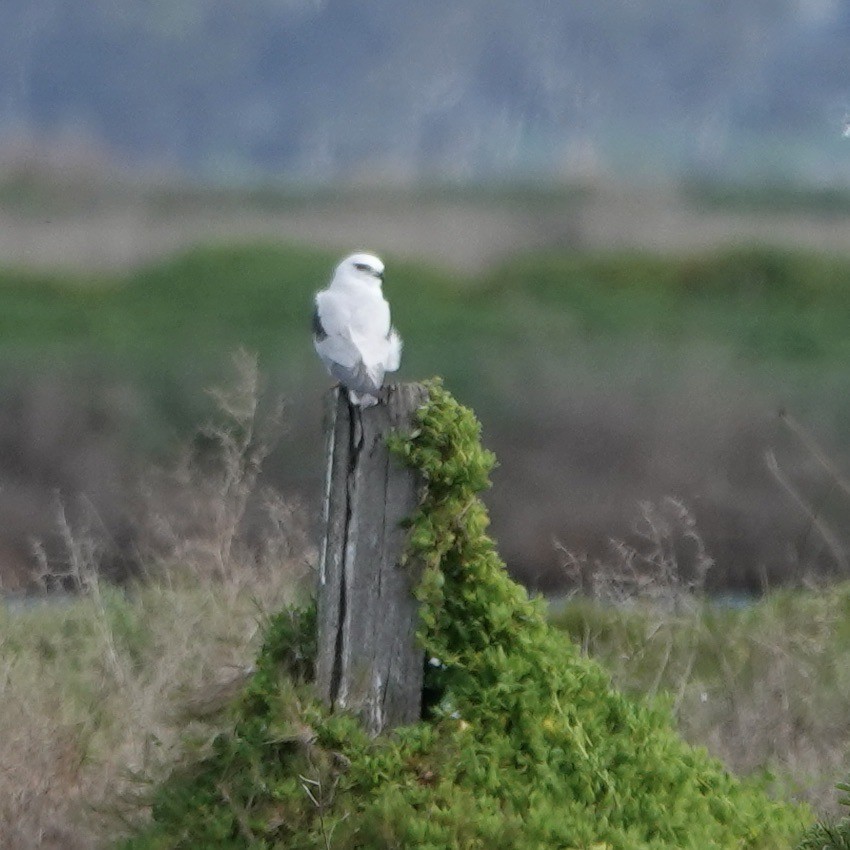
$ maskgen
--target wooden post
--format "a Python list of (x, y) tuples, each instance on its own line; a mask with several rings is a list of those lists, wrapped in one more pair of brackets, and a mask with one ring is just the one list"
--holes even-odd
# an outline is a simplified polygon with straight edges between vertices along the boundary
[(387, 386), (382, 403), (364, 410), (349, 403), (346, 391), (334, 390), (330, 397), (327, 430), (327, 467), (324, 500), (324, 534), (319, 573), (317, 683), (321, 697), (332, 707), (357, 712), (371, 734), (420, 719), (424, 655), (416, 641), (417, 605), (412, 592), (419, 575), (413, 575), (413, 565), (399, 566), (407, 535), (399, 523), (413, 512), (418, 502), (420, 477), (389, 454), (385, 439), (392, 430), (410, 431), (417, 408), (426, 401), (427, 391), (419, 384)]

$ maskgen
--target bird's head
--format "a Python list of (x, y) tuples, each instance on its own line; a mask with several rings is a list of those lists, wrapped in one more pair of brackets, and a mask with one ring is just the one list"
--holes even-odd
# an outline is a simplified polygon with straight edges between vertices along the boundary
[(355, 253), (344, 258), (336, 269), (333, 282), (355, 282), (380, 287), (383, 281), (384, 264), (377, 256), (367, 253)]

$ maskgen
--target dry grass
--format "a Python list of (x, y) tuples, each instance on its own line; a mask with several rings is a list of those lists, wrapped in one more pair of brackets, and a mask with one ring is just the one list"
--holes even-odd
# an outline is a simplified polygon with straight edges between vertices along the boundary
[[(668, 497), (658, 505), (647, 502), (640, 504), (640, 520), (635, 523), (633, 541), (611, 540), (611, 560), (603, 562), (576, 555), (557, 543), (564, 570), (572, 587), (568, 598), (577, 601), (589, 600), (603, 611), (621, 616), (623, 628), (615, 635), (611, 633), (611, 621), (607, 615), (598, 623), (591, 616), (582, 620), (581, 649), (587, 654), (603, 658), (620, 686), (653, 698), (663, 689), (674, 694), (674, 712), (678, 713), (691, 679), (697, 653), (697, 630), (689, 631), (681, 627), (699, 620), (704, 603), (705, 581), (713, 563), (698, 532), (693, 515), (681, 501)], [(612, 636), (617, 641), (616, 653), (610, 653)]]
[(845, 210), (808, 208), (803, 197), (799, 206), (756, 204), (749, 209), (709, 202), (670, 187), (633, 187), (602, 181), (540, 192), (470, 190), (467, 194), (440, 189), (368, 191), (360, 185), (310, 195), (270, 191), (254, 197), (241, 191), (221, 192), (104, 177), (104, 167), (82, 169), (29, 160), (19, 166), (0, 170), (0, 262), (7, 265), (88, 272), (131, 268), (201, 243), (224, 240), (235, 242), (278, 240), (342, 252), (355, 243), (373, 245), (383, 253), (430, 262), (463, 272), (481, 271), (512, 254), (564, 246), (589, 250), (633, 249), (678, 254), (709, 250), (746, 242), (846, 254), (848, 217)]
[(38, 547), (45, 588), (64, 592), (20, 610), (0, 609), (0, 643), (5, 661), (0, 676), (0, 841), (4, 850), (91, 848), (118, 828), (115, 820), (140, 814), (135, 797), (141, 777), (154, 780), (189, 747), (204, 746), (216, 729), (206, 716), (243, 682), (253, 659), (263, 616), (280, 608), (300, 591), (311, 562), (299, 510), (260, 484), (261, 466), (280, 416), (261, 417), (258, 410), (259, 382), (254, 361), (241, 354), (236, 360), (235, 390), (216, 391), (222, 420), (205, 431), (203, 452), (185, 456), (173, 471), (153, 474), (146, 483), (138, 539), (148, 580), (123, 591), (107, 584), (99, 576), (99, 565), (113, 547), (90, 506), (57, 507), (57, 524), (64, 547), (59, 561)]
[(669, 705), (684, 736), (722, 759), (735, 773), (768, 775), (778, 796), (805, 800), (824, 815), (840, 812), (835, 785), (850, 773), (850, 716), (845, 709), (850, 702), (850, 586), (814, 587), (767, 593), (762, 600), (724, 604), (704, 595), (705, 577), (713, 566), (690, 511), (678, 500), (666, 499), (659, 505), (643, 505), (632, 542), (613, 541), (609, 560), (593, 562), (560, 548), (563, 563), (575, 590), (554, 618), (582, 644), (583, 651), (605, 663), (619, 688), (663, 699)]

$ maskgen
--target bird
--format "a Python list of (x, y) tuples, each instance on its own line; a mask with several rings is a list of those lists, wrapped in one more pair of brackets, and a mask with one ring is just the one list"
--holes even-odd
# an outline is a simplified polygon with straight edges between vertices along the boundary
[(329, 285), (315, 294), (312, 328), (314, 347), (332, 377), (347, 389), (351, 403), (364, 408), (377, 404), (385, 374), (399, 369), (403, 342), (391, 323), (390, 308), (382, 292), (384, 264), (377, 256), (369, 253), (355, 253), (346, 257), (337, 265)]

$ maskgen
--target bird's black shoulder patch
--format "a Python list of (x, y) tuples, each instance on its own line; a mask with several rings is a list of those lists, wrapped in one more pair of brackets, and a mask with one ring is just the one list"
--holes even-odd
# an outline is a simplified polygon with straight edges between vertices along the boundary
[(312, 318), (312, 331), (315, 338), (320, 341), (326, 339), (328, 335), (321, 322), (318, 305), (315, 305)]

